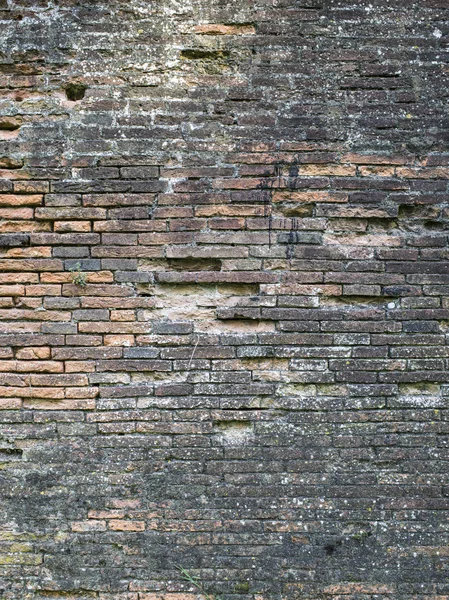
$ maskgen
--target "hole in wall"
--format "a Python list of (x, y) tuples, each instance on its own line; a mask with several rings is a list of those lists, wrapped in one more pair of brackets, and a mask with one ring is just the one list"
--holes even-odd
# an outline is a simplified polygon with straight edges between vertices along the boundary
[(86, 91), (88, 87), (86, 84), (78, 82), (69, 82), (65, 87), (65, 93), (68, 100), (75, 102), (83, 99), (85, 95), (85, 91)]
[(229, 58), (230, 52), (228, 51), (200, 49), (185, 49), (181, 51), (181, 57), (185, 59), (194, 60), (221, 60)]
[(16, 130), (20, 128), (22, 124), (22, 116), (2, 116), (0, 119), (0, 130), (12, 131)]
[(221, 271), (221, 260), (217, 259), (181, 258), (174, 258), (176, 259), (169, 258), (167, 260), (169, 268), (176, 271)]
[(338, 540), (333, 543), (329, 543), (324, 546), (325, 553), (329, 556), (332, 556), (336, 551), (342, 544), (342, 540)]
[(448, 229), (448, 224), (444, 222), (436, 221), (427, 221), (425, 222), (424, 223), (424, 228), (430, 231), (442, 231)]

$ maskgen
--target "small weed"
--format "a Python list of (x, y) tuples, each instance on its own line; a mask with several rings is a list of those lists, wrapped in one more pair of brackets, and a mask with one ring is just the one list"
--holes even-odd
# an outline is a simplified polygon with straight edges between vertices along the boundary
[(87, 284), (87, 274), (81, 271), (81, 265), (78, 261), (75, 266), (69, 269), (72, 273), (72, 282), (76, 285), (80, 285), (78, 286), (85, 287)]
[(371, 531), (359, 531), (361, 532), (354, 533), (351, 537), (351, 539), (362, 542), (363, 541), (370, 537), (371, 537), (372, 534)]
[(185, 569), (181, 566), (177, 566), (177, 568), (181, 573), (183, 579), (188, 582), (192, 584), (200, 593), (204, 595), (204, 600), (222, 600), (222, 597), (214, 594), (210, 594), (205, 591), (204, 585), (198, 578), (193, 576)]
[(245, 594), (249, 593), (250, 589), (250, 583), (246, 581), (242, 581), (244, 582), (237, 583), (234, 587), (234, 593), (241, 594)]

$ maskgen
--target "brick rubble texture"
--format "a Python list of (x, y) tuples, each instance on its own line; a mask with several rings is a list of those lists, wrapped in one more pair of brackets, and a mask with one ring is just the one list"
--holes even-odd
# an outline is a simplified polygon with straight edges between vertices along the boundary
[(449, 598), (449, 250), (449, 117), (449, 0), (0, 0), (0, 600), (194, 600), (205, 597), (181, 576), (179, 565), (201, 580), (210, 597), (228, 600), (441, 600)]

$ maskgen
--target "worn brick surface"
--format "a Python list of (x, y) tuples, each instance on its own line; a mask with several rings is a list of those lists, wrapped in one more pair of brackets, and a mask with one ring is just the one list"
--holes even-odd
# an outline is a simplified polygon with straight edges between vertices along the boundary
[(243, 600), (348, 599), (446, 600), (449, 596), (449, 424), (449, 267), (448, 0), (243, 0), (235, 3), (216, 0), (0, 0), (0, 600), (195, 600), (202, 597), (175, 568), (180, 565), (202, 580), (212, 598)]

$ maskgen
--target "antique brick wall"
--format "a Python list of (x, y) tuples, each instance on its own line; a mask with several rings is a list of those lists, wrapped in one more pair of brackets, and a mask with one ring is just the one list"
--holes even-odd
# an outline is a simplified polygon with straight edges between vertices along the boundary
[(0, 0), (0, 563), (0, 600), (196, 600), (198, 591), (176, 570), (179, 564), (202, 581), (212, 600), (332, 600), (443, 600), (449, 598), (449, 446), (449, 312), (448, 193), (449, 1), (437, 0)]

